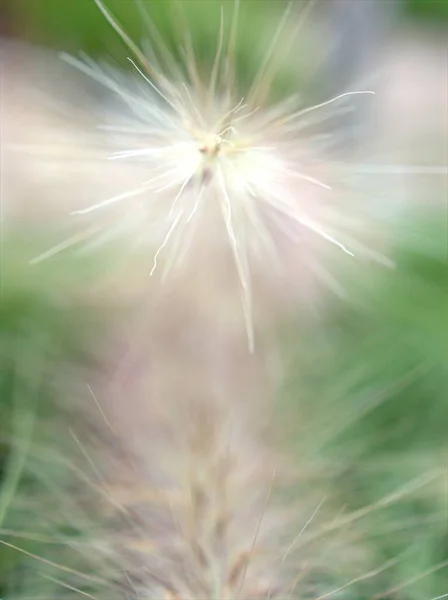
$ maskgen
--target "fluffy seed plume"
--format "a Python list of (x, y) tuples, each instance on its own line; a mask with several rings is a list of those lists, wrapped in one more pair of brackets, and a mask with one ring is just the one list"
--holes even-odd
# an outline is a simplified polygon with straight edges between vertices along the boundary
[[(100, 496), (95, 493), (89, 515), (92, 519), (93, 541), (85, 544), (84, 553), (88, 566), (80, 566), (83, 575), (69, 573), (64, 586), (83, 591), (92, 570), (99, 582), (90, 592), (93, 598), (122, 598), (156, 600), (268, 600), (293, 598), (296, 588), (302, 598), (317, 599), (315, 578), (326, 561), (327, 544), (307, 542), (303, 552), (304, 538), (318, 531), (325, 513), (324, 499), (315, 492), (310, 496), (303, 487), (300, 500), (292, 505), (283, 495), (290, 482), (289, 468), (265, 443), (245, 405), (227, 399), (195, 394), (183, 399), (175, 397), (146, 400), (139, 410), (132, 397), (130, 409), (140, 411), (124, 425), (119, 413), (112, 417), (113, 431), (110, 440), (107, 433), (95, 434), (96, 445), (86, 443), (86, 449), (76, 437), (76, 442), (93, 473)], [(333, 557), (332, 568), (339, 561)]]
[[(86, 237), (111, 234), (109, 230), (131, 226), (133, 236), (147, 241), (158, 239), (149, 272), (153, 276), (163, 260), (165, 273), (185, 255), (199, 219), (216, 210), (232, 254), (240, 285), (243, 309), (250, 350), (254, 345), (250, 259), (277, 256), (276, 238), (286, 233), (294, 239), (315, 237), (350, 255), (354, 251), (323, 218), (318, 209), (324, 193), (324, 204), (330, 204), (331, 186), (324, 176), (321, 163), (313, 155), (312, 148), (301, 142), (301, 132), (312, 124), (328, 118), (328, 109), (344, 110), (341, 104), (352, 94), (373, 94), (369, 91), (347, 92), (314, 106), (303, 108), (298, 105), (295, 96), (275, 105), (266, 105), (266, 98), (279, 66), (278, 48), (280, 39), (284, 39), (293, 4), (284, 13), (251, 86), (244, 96), (238, 97), (235, 74), (235, 48), (238, 30), (239, 1), (235, 1), (230, 25), (227, 32), (222, 8), (216, 53), (207, 84), (201, 79), (190, 40), (186, 42), (184, 68), (171, 56), (150, 22), (151, 30), (160, 55), (172, 73), (167, 77), (156, 58), (148, 58), (129, 37), (100, 0), (95, 0), (98, 7), (132, 52), (128, 59), (134, 73), (134, 78), (100, 67), (89, 59), (79, 60), (64, 54), (65, 60), (114, 92), (127, 108), (127, 119), (120, 115), (103, 127), (120, 148), (109, 157), (114, 161), (138, 161), (148, 175), (134, 187), (75, 211), (76, 215), (95, 214), (96, 227), (88, 226)], [(81, 238), (77, 235), (62, 245), (78, 244)], [(302, 13), (296, 28), (300, 27), (311, 4)], [(289, 46), (297, 32), (293, 30)]]
[(196, 401), (177, 406), (181, 419), (175, 417), (173, 410), (164, 410), (164, 414), (152, 415), (152, 422), (156, 424), (154, 434), (151, 438), (151, 460), (141, 462), (144, 471), (137, 475), (138, 488), (119, 486), (111, 490), (119, 503), (124, 504), (141, 525), (135, 537), (131, 537), (116, 551), (128, 561), (137, 577), (134, 581), (139, 597), (168, 599), (229, 598), (249, 599), (276, 597), (287, 588), (287, 570), (279, 558), (279, 548), (284, 516), (275, 506), (272, 490), (276, 478), (271, 457), (266, 457), (262, 446), (250, 436), (241, 418), (226, 407), (219, 407), (208, 398), (206, 402)]

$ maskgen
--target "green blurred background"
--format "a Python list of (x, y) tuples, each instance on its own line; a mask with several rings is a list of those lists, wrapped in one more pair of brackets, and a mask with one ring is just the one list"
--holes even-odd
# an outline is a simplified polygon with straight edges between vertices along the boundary
[[(80, 0), (73, 2), (69, 0), (20, 0), (16, 2), (6, 0), (4, 13), (8, 15), (8, 29), (12, 35), (25, 38), (35, 43), (51, 45), (73, 51), (79, 48), (90, 54), (102, 53), (107, 43), (114, 35), (108, 26), (98, 13), (98, 9), (91, 0)], [(215, 46), (215, 29), (213, 23), (219, 15), (221, 3), (213, 0), (180, 0), (176, 4), (181, 5), (190, 18), (195, 31), (195, 43), (201, 46), (211, 42), (211, 47)], [(396, 4), (400, 20), (434, 24), (448, 21), (448, 6), (444, 0), (391, 0), (390, 4)], [(278, 0), (274, 3), (268, 0), (256, 2), (242, 2), (242, 12), (250, 21), (251, 27), (245, 28), (245, 39), (249, 41), (257, 36), (258, 27), (270, 17), (270, 13), (278, 13), (287, 4), (286, 0)], [(106, 4), (110, 11), (117, 16), (132, 36), (138, 36), (142, 31), (138, 10), (132, 0), (108, 0)], [(144, 5), (156, 22), (165, 39), (173, 39), (173, 27), (170, 21), (175, 3), (164, 0), (145, 0)]]

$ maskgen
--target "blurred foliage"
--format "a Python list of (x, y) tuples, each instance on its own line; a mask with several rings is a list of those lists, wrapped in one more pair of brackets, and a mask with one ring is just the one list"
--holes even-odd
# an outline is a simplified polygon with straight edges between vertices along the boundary
[[(347, 512), (368, 509), (355, 525), (361, 534), (360, 553), (368, 546), (374, 569), (391, 560), (393, 564), (375, 577), (351, 584), (340, 597), (346, 600), (368, 600), (386, 598), (397, 600), (427, 600), (446, 593), (446, 485), (439, 476), (446, 465), (447, 383), (446, 300), (447, 267), (445, 215), (428, 209), (396, 225), (395, 269), (373, 268), (361, 278), (345, 279), (350, 301), (335, 302), (319, 327), (301, 322), (295, 330), (289, 322), (287, 339), (293, 361), (282, 404), (290, 421), (296, 424), (292, 443), (298, 455), (317, 458), (334, 501), (345, 507)], [(72, 293), (97, 275), (98, 262), (64, 257), (30, 268), (28, 261), (37, 253), (31, 235), (23, 235), (6, 241), (2, 251), (0, 430), (2, 466), (0, 492), (0, 539), (22, 549), (0, 546), (0, 587), (2, 599), (29, 597), (30, 590), (41, 598), (64, 598), (57, 566), (35, 562), (43, 559), (81, 572), (90, 558), (84, 535), (103, 540), (102, 524), (86, 506), (69, 496), (73, 466), (66, 457), (68, 430), (67, 413), (77, 374), (67, 367), (91, 362), (98, 328), (98, 315), (82, 306), (81, 296)], [(318, 590), (333, 589), (334, 577), (328, 583), (323, 574)], [(83, 587), (84, 593), (96, 593), (94, 587)], [(70, 574), (64, 573), (65, 585), (70, 585)], [(79, 577), (73, 574), (73, 585), (79, 585)], [(81, 471), (81, 487), (87, 483)], [(30, 559), (22, 550), (38, 557)], [(101, 575), (108, 578), (101, 563)]]
[[(100, 337), (104, 337), (107, 311), (101, 313), (83, 297), (87, 285), (98, 276), (98, 262), (66, 256), (32, 266), (29, 262), (49, 243), (46, 236), (42, 239), (30, 230), (3, 232), (1, 251), (0, 322), (0, 523), (1, 539), (13, 544), (18, 542), (8, 531), (27, 531), (28, 524), (34, 532), (44, 525), (44, 516), (35, 514), (40, 510), (36, 494), (36, 484), (46, 476), (49, 481), (62, 481), (67, 469), (40, 457), (42, 452), (57, 457), (63, 450), (68, 427), (58, 428), (63, 412), (66, 420), (76, 407), (73, 398), (81, 382), (75, 378), (81, 369), (92, 368)], [(0, 548), (0, 596), (6, 592), (6, 583), (10, 584), (18, 567), (26, 556), (3, 544)], [(39, 545), (36, 541), (19, 539), (22, 550), (35, 552)]]
[[(191, 38), (198, 66), (211, 68), (216, 51), (221, 19), (221, 2), (197, 0), (161, 0), (140, 1), (106, 0), (103, 5), (137, 44), (144, 45), (149, 39), (158, 59), (168, 50), (178, 64), (184, 60), (182, 46)], [(101, 12), (93, 0), (78, 0), (74, 2), (61, 2), (57, 0), (21, 0), (15, 7), (14, 19), (18, 36), (30, 42), (76, 54), (82, 52), (94, 57), (110, 57), (124, 68), (129, 69), (129, 62), (125, 59), (129, 54), (129, 49)], [(260, 55), (266, 51), (265, 41), (272, 36), (273, 26), (279, 19), (287, 0), (278, 0), (274, 3), (264, 0), (260, 2), (242, 2), (238, 14), (238, 42), (236, 48), (236, 56), (239, 74), (242, 80), (250, 80), (257, 70)], [(230, 11), (228, 5), (223, 12), (225, 31), (230, 32), (233, 13), (233, 3)], [(169, 67), (169, 61), (165, 61), (164, 67)]]
[[(357, 510), (370, 505), (373, 510), (360, 521), (363, 539), (373, 553), (377, 567), (391, 559), (400, 558), (396, 564), (368, 582), (354, 585), (348, 598), (382, 598), (377, 592), (396, 587), (400, 590), (390, 597), (408, 600), (425, 600), (447, 593), (448, 560), (446, 509), (446, 455), (448, 358), (446, 337), (447, 325), (446, 297), (448, 265), (446, 229), (446, 216), (443, 212), (425, 209), (396, 227), (395, 269), (372, 272), (345, 282), (350, 301), (335, 303), (319, 328), (306, 328), (302, 323), (295, 335), (308, 340), (304, 346), (289, 337), (293, 356), (292, 377), (285, 391), (287, 410), (297, 413), (297, 426), (292, 443), (300, 455), (313, 454), (328, 465), (328, 476), (335, 498), (348, 509)], [(384, 506), (385, 499), (395, 494), (397, 498)], [(441, 568), (430, 573), (437, 564)]]
[(448, 20), (448, 3), (444, 0), (406, 0), (405, 7), (408, 14), (414, 18), (422, 20), (422, 19), (433, 22), (441, 22), (446, 23)]
[[(62, 1), (58, 0), (22, 0), (12, 3), (11, 16), (17, 36), (32, 42), (73, 52), (83, 51), (94, 56), (110, 52), (114, 54), (117, 48), (116, 36), (93, 0)], [(104, 5), (118, 20), (134, 40), (139, 40), (149, 35), (154, 40), (151, 30), (142, 14), (142, 9), (148, 15), (171, 51), (178, 51), (179, 41), (185, 41), (187, 31), (191, 33), (199, 56), (209, 56), (210, 48), (215, 48), (218, 35), (222, 2), (215, 0), (103, 0)], [(287, 4), (287, 0), (243, 0), (240, 5), (238, 54), (243, 68), (252, 62), (251, 58), (261, 39), (265, 40), (264, 31), (272, 33), (272, 23), (280, 16)], [(409, 17), (435, 23), (448, 20), (448, 3), (444, 0), (390, 0), (398, 5), (403, 21)], [(232, 17), (233, 3), (226, 3), (224, 14), (225, 20), (229, 26)], [(300, 9), (306, 7), (306, 0), (297, 3)], [(228, 10), (228, 4), (232, 4), (232, 10)]]

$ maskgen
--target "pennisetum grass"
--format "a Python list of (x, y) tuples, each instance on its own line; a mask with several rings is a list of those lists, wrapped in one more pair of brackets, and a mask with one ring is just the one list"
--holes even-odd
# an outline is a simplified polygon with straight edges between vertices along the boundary
[[(205, 80), (187, 28), (180, 52), (183, 62), (171, 54), (142, 5), (142, 15), (155, 45), (141, 50), (100, 0), (92, 0), (127, 46), (130, 74), (64, 53), (62, 59), (110, 91), (121, 108), (103, 110), (96, 132), (113, 166), (136, 165), (135, 176), (127, 188), (85, 205), (83, 197), (71, 214), (79, 231), (32, 259), (30, 269), (73, 246), (86, 250), (124, 233), (123, 252), (144, 246), (143, 277), (167, 279), (164, 287), (157, 282), (139, 307), (131, 338), (104, 357), (105, 369), (97, 369), (95, 384), (83, 386), (90, 408), (67, 427), (67, 440), (78, 457), (72, 461), (37, 447), (29, 467), (44, 489), (42, 523), (24, 537), (47, 544), (42, 555), (20, 545), (11, 531), (0, 537), (0, 545), (23, 554), (42, 570), (26, 582), (26, 595), (37, 600), (38, 579), (45, 579), (45, 598), (181, 600), (322, 600), (326, 598), (354, 599), (359, 582), (382, 581), (383, 573), (398, 565), (401, 555), (375, 562), (363, 538), (362, 521), (437, 480), (441, 471), (431, 471), (371, 504), (352, 510), (331, 500), (328, 483), (338, 469), (314, 453), (302, 451), (297, 465), (284, 450), (293, 424), (280, 422), (272, 399), (284, 371), (274, 347), (255, 342), (260, 323), (270, 319), (254, 310), (254, 280), (269, 279), (271, 271), (282, 271), (287, 281), (291, 260), (340, 291), (340, 285), (328, 271), (322, 258), (329, 248), (350, 259), (365, 255), (387, 263), (386, 259), (369, 249), (360, 213), (348, 211), (343, 196), (349, 194), (337, 165), (326, 158), (316, 126), (349, 109), (353, 96), (374, 94), (369, 90), (349, 91), (311, 106), (303, 106), (295, 95), (273, 104), (268, 100), (284, 55), (304, 22), (313, 3), (300, 10), (290, 2), (273, 34), (252, 83), (241, 93), (236, 75), (236, 51), (239, 23), (240, 0), (222, 6), (217, 43), (208, 76)], [(230, 256), (243, 314), (242, 335), (232, 327), (234, 299), (227, 289), (228, 268), (221, 252)], [(74, 478), (64, 487), (43, 465), (62, 467)], [(405, 598), (391, 589), (376, 597)], [(305, 275), (297, 285), (306, 288), (310, 281)]]
[[(338, 287), (319, 259), (319, 242), (352, 257), (366, 252), (365, 244), (360, 242), (344, 209), (344, 186), (338, 179), (335, 166), (326, 159), (318, 144), (322, 136), (312, 132), (316, 125), (353, 108), (349, 102), (354, 96), (375, 94), (369, 90), (348, 91), (312, 106), (303, 106), (295, 94), (277, 103), (269, 103), (269, 94), (283, 56), (304, 23), (312, 3), (305, 5), (299, 15), (293, 2), (289, 4), (275, 31), (251, 85), (242, 94), (237, 87), (235, 58), (238, 30), (239, 1), (222, 7), (216, 52), (208, 78), (202, 77), (187, 30), (181, 50), (183, 64), (172, 56), (141, 5), (155, 44), (145, 53), (135, 44), (100, 0), (95, 0), (97, 7), (129, 48), (128, 61), (134, 74), (126, 74), (108, 66), (101, 66), (85, 56), (77, 58), (63, 53), (64, 60), (109, 90), (120, 104), (120, 110), (109, 111), (98, 125), (110, 150), (108, 160), (139, 166), (135, 184), (112, 196), (74, 210), (71, 214), (89, 227), (34, 258), (34, 264), (79, 243), (97, 244), (125, 231), (130, 238), (129, 247), (144, 243), (156, 248), (147, 266), (148, 275), (166, 275), (184, 259), (198, 238), (206, 236), (208, 240), (200, 245), (198, 252), (213, 248), (213, 242), (225, 234), (239, 282), (241, 302), (250, 351), (254, 351), (253, 298), (251, 269), (255, 261), (276, 272), (282, 269), (282, 237), (295, 244), (297, 260), (315, 275)], [(232, 14), (227, 29), (224, 9)], [(291, 28), (292, 18), (298, 23)]]

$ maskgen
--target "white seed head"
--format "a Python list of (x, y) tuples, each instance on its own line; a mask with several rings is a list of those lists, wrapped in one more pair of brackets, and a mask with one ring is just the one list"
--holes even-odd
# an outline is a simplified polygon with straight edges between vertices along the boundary
[[(185, 256), (192, 239), (198, 239), (197, 230), (209, 228), (220, 237), (216, 225), (218, 219), (231, 251), (240, 283), (243, 308), (250, 349), (254, 344), (250, 266), (253, 259), (280, 261), (277, 240), (285, 234), (296, 242), (298, 237), (305, 249), (310, 236), (353, 256), (355, 252), (335, 226), (334, 211), (329, 170), (322, 167), (322, 156), (316, 156), (312, 143), (302, 134), (308, 126), (317, 122), (314, 117), (328, 118), (328, 106), (332, 109), (349, 96), (373, 92), (349, 92), (312, 107), (299, 108), (294, 97), (271, 107), (264, 102), (277, 68), (274, 51), (279, 37), (284, 34), (288, 11), (283, 17), (252, 85), (244, 97), (237, 97), (233, 65), (237, 27), (238, 1), (235, 6), (226, 52), (223, 13), (215, 59), (207, 86), (201, 80), (191, 47), (187, 47), (185, 70), (174, 64), (171, 79), (164, 75), (157, 64), (153, 65), (120, 27), (100, 1), (94, 1), (133, 52), (133, 57), (128, 57), (134, 71), (134, 77), (101, 67), (88, 59), (81, 61), (65, 55), (67, 61), (111, 90), (124, 105), (125, 110), (113, 114), (110, 121), (102, 124), (117, 150), (111, 153), (110, 160), (138, 163), (144, 174), (134, 187), (75, 211), (76, 215), (93, 215), (98, 228), (92, 235), (109, 237), (111, 233), (129, 229), (134, 243), (145, 242), (155, 246), (150, 274), (156, 273), (159, 262), (163, 260), (165, 273)], [(212, 215), (212, 219), (206, 220), (204, 214)]]

